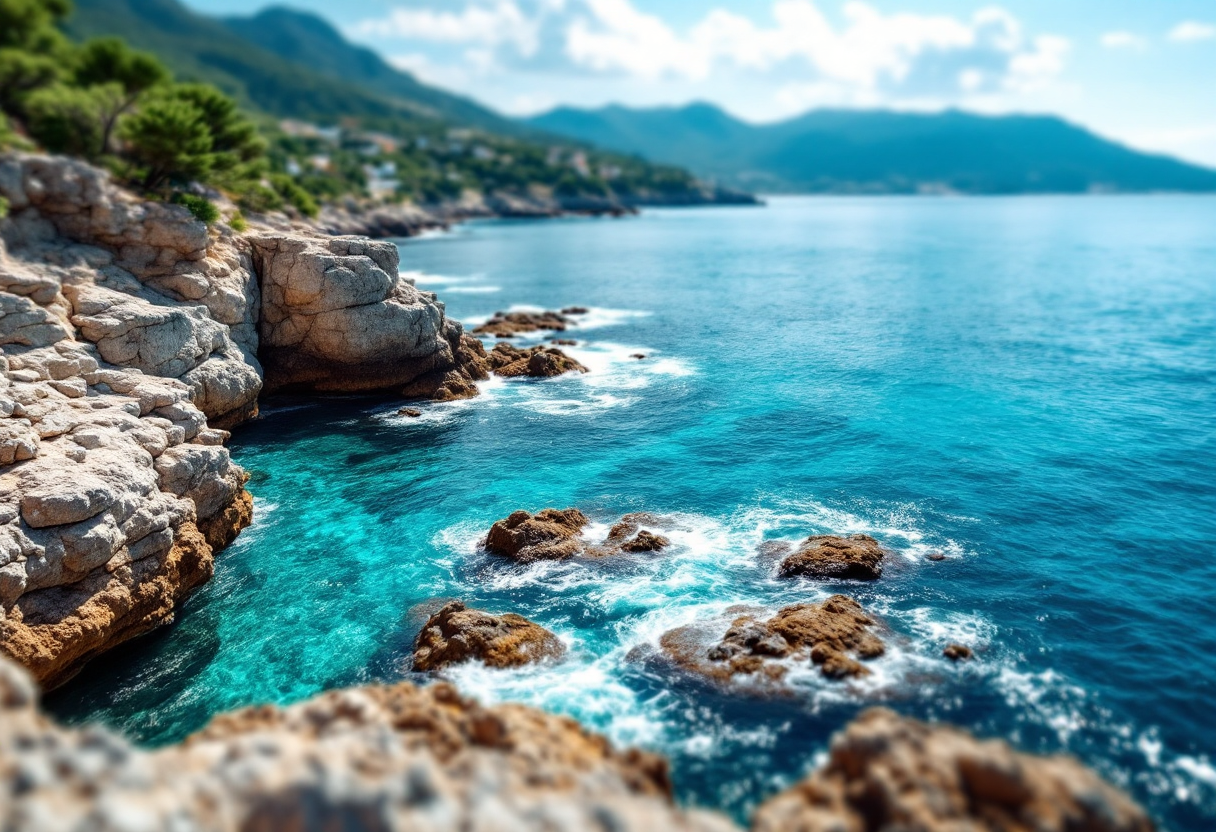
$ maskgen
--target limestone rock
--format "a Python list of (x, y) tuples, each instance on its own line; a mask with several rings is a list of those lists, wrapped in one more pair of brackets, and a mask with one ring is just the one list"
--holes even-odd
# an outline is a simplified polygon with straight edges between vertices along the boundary
[(261, 348), (267, 391), (292, 390), (336, 392), (399, 391), (408, 396), (453, 397), (452, 383), (462, 379), (469, 388), (481, 369), (461, 373), (461, 360), (473, 357), (462, 341), (462, 325), (446, 318), (444, 308), (433, 293), (419, 291), (398, 273), (398, 251), (394, 244), (353, 237), (330, 238), (266, 233), (251, 235), (255, 266), (262, 279)]
[(738, 615), (730, 620), (725, 633), (717, 643), (712, 643), (713, 633), (722, 631), (716, 622), (689, 625), (664, 633), (659, 642), (665, 656), (683, 670), (721, 684), (731, 684), (738, 677), (753, 677), (768, 688), (779, 687), (791, 662), (810, 662), (820, 667), (823, 675), (835, 679), (868, 675), (868, 671), (858, 660), (873, 659), (883, 654), (885, 646), (872, 629), (877, 624), (854, 599), (837, 594), (818, 604), (811, 603), (788, 606), (764, 622), (750, 614)]
[(884, 551), (875, 538), (862, 534), (856, 534), (846, 537), (827, 535), (812, 535), (795, 552), (784, 559), (779, 568), (779, 576), (785, 578), (802, 576), (820, 579), (874, 580), (881, 576)]
[(966, 660), (972, 658), (973, 652), (969, 647), (959, 644), (949, 644), (943, 651), (943, 655), (950, 660), (955, 661)]
[(590, 521), (583, 513), (573, 508), (562, 510), (547, 508), (533, 515), (523, 510), (514, 512), (508, 518), (493, 523), (484, 545), (489, 552), (510, 558), (519, 563), (528, 563), (540, 560), (558, 560), (570, 558), (584, 550), (585, 544), (579, 537), (581, 530)]
[(1153, 824), (1138, 805), (1075, 760), (1064, 756), (1036, 757), (1016, 752), (1001, 740), (981, 741), (959, 730), (904, 718), (887, 709), (868, 709), (834, 738), (827, 764), (794, 787), (764, 802), (753, 815), (752, 832), (863, 832), (900, 829), (945, 832), (964, 829), (985, 832), (1152, 832)]
[(447, 604), (428, 619), (417, 639), (413, 657), (414, 669), (422, 672), (437, 670), (449, 665), (475, 660), (496, 668), (512, 667), (562, 656), (565, 651), (564, 645), (554, 634), (520, 615), (509, 613), (499, 616), (477, 610), (469, 610), (462, 602), (454, 601)]
[(630, 553), (657, 552), (669, 546), (671, 540), (641, 527), (645, 525), (657, 525), (661, 523), (660, 519), (648, 513), (632, 513), (626, 515), (610, 529), (605, 545), (609, 547), (615, 547), (622, 551)]

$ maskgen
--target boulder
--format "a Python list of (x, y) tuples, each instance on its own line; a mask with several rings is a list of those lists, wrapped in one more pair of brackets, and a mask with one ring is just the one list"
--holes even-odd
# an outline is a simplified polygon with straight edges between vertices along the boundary
[(802, 577), (826, 579), (874, 580), (881, 576), (884, 552), (878, 541), (868, 535), (855, 534), (845, 537), (830, 535), (813, 535), (803, 542), (796, 551), (781, 562), (778, 573), (781, 578)]
[(487, 368), (496, 375), (509, 378), (518, 377), (544, 378), (557, 376), (569, 372), (577, 372), (584, 373), (588, 371), (586, 367), (557, 348), (538, 346), (527, 349), (521, 349), (505, 343), (499, 343), (488, 353)]
[(947, 646), (943, 651), (943, 656), (953, 661), (967, 660), (972, 658), (974, 652), (967, 646), (955, 643)]
[(964, 829), (979, 832), (1152, 832), (1154, 824), (1133, 801), (1070, 756), (1038, 757), (1020, 753), (1001, 740), (981, 741), (958, 729), (906, 719), (885, 708), (866, 710), (833, 739), (827, 764), (796, 785), (764, 802), (752, 816), (752, 832), (826, 832), (876, 830), (919, 830), (923, 832), (953, 832)]
[(621, 551), (632, 553), (655, 552), (670, 546), (670, 539), (642, 528), (643, 524), (656, 525), (661, 521), (653, 515), (646, 513), (632, 513), (626, 515), (610, 529), (605, 545), (609, 548), (615, 547)]
[(560, 560), (572, 557), (582, 552), (586, 545), (580, 536), (581, 530), (590, 521), (583, 513), (573, 508), (562, 510), (547, 508), (533, 515), (521, 510), (512, 513), (508, 518), (495, 522), (492, 526), (485, 542), (485, 547), (489, 552), (507, 557), (519, 563), (529, 563), (540, 560)]
[[(753, 677), (769, 688), (781, 685), (791, 662), (809, 662), (819, 666), (823, 675), (835, 679), (863, 676), (870, 672), (859, 662), (882, 656), (886, 647), (872, 629), (878, 624), (854, 599), (836, 594), (821, 603), (798, 604), (783, 608), (771, 618), (761, 621), (753, 614), (738, 615), (727, 622), (709, 622), (691, 625), (667, 632), (659, 639), (663, 654), (679, 668), (717, 683), (731, 684), (739, 677)], [(725, 623), (726, 633), (714, 644), (714, 635)]]
[(479, 661), (490, 667), (499, 668), (513, 667), (559, 657), (566, 651), (562, 642), (552, 633), (522, 616), (512, 613), (497, 615), (467, 608), (462, 602), (455, 601), (447, 604), (428, 619), (416, 641), (413, 657), (414, 670), (426, 672), (469, 661)]

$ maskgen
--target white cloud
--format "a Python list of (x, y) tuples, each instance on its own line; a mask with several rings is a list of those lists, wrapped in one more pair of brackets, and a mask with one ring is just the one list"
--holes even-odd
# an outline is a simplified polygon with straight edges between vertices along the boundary
[(1169, 39), (1178, 42), (1191, 42), (1216, 39), (1216, 26), (1209, 24), (1193, 21), (1185, 21), (1174, 27), (1168, 34)]
[(435, 42), (492, 46), (511, 43), (523, 55), (533, 55), (538, 47), (538, 33), (536, 20), (532, 19), (512, 0), (495, 0), (487, 3), (471, 3), (458, 13), (424, 8), (393, 8), (385, 18), (361, 21), (351, 28), (353, 32), (364, 37), (401, 38)]
[(1120, 49), (1143, 50), (1146, 46), (1145, 39), (1128, 31), (1111, 31), (1102, 35), (1100, 41), (1103, 47), (1114, 49)]

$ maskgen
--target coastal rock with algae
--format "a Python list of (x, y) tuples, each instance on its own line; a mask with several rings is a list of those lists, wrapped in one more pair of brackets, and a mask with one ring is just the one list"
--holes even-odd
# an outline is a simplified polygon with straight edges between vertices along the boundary
[(1155, 825), (1131, 799), (1072, 758), (1064, 756), (1040, 757), (1019, 753), (1001, 740), (981, 741), (960, 730), (904, 718), (887, 709), (877, 708), (864, 712), (833, 739), (827, 764), (798, 784), (763, 803), (753, 816), (752, 832), (869, 832), (877, 830), (1016, 832), (1151, 832)]
[(483, 611), (468, 609), (463, 602), (454, 601), (448, 603), (428, 619), (416, 641), (413, 657), (413, 669), (423, 672), (437, 670), (449, 665), (478, 660), (491, 668), (513, 667), (559, 657), (565, 652), (565, 647), (554, 634), (524, 617), (513, 613), (494, 615)]
[(590, 521), (579, 509), (571, 508), (563, 510), (547, 508), (533, 515), (523, 510), (514, 512), (508, 517), (493, 524), (484, 543), (487, 551), (523, 564), (544, 560), (564, 560), (575, 557), (601, 558), (616, 555), (657, 552), (670, 546), (670, 539), (642, 527), (648, 525), (656, 529), (665, 523), (660, 517), (644, 512), (627, 514), (611, 528), (606, 539), (598, 544), (588, 541), (581, 534)]
[(884, 551), (876, 539), (864, 534), (855, 534), (845, 537), (830, 535), (813, 535), (801, 544), (796, 551), (784, 559), (779, 566), (779, 575), (784, 578), (799, 577), (863, 580), (875, 580), (881, 576)]

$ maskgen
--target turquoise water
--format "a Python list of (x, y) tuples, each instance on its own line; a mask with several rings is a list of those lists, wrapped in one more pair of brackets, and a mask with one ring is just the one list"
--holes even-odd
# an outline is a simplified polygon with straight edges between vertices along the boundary
[[(183, 736), (218, 711), (257, 702), (290, 702), (335, 686), (401, 678), (413, 638), (435, 599), (457, 597), (490, 611), (519, 611), (559, 633), (572, 648), (562, 664), (507, 672), (465, 667), (452, 676), (465, 691), (489, 701), (518, 700), (572, 715), (618, 739), (670, 755), (681, 800), (743, 813), (814, 764), (833, 730), (870, 703), (952, 721), (1035, 751), (1072, 751), (1135, 794), (1169, 830), (1210, 829), (1216, 822), (1216, 228), (1216, 199), (1162, 197), (981, 199), (783, 198), (766, 207), (650, 212), (636, 219), (467, 224), (450, 234), (402, 244), (402, 266), (466, 321), (515, 305), (591, 307), (572, 350), (593, 372), (546, 381), (494, 381), (472, 402), (425, 406), (422, 419), (396, 417), (397, 404), (339, 399), (268, 403), (265, 416), (233, 436), (232, 454), (253, 473), (256, 521), (218, 561), (215, 580), (195, 597), (177, 625), (120, 651), (49, 702), (68, 720), (101, 719), (152, 745)], [(846, 590), (888, 622), (890, 650), (863, 684), (843, 685), (800, 674), (792, 700), (734, 699), (675, 676), (644, 654), (663, 631), (745, 602), (769, 609)], [(547, 506), (579, 506), (604, 528), (626, 511), (656, 511), (675, 525), (671, 551), (630, 560), (514, 567), (481, 554), (476, 543), (497, 517)], [(779, 583), (758, 544), (823, 532), (874, 534), (898, 553), (875, 584)], [(977, 661), (953, 667), (939, 653), (950, 640), (976, 647)]]

